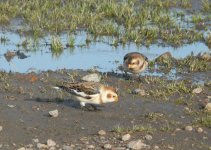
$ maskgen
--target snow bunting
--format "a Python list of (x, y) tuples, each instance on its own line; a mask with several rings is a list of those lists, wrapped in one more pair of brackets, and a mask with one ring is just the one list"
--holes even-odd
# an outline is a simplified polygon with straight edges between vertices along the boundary
[(126, 54), (124, 57), (123, 67), (125, 72), (129, 72), (135, 74), (137, 74), (145, 70), (148, 65), (148, 58), (142, 54), (137, 52), (133, 52)]
[(80, 104), (82, 108), (86, 108), (84, 107), (86, 104), (90, 104), (96, 111), (96, 107), (93, 105), (91, 104), (95, 104), (99, 105), (104, 103), (117, 102), (118, 100), (118, 98), (117, 89), (114, 88), (110, 86), (106, 86), (99, 83), (94, 82), (70, 83), (64, 82), (63, 84), (58, 87), (66, 91), (71, 94), (72, 97), (71, 98), (76, 101), (80, 101)]

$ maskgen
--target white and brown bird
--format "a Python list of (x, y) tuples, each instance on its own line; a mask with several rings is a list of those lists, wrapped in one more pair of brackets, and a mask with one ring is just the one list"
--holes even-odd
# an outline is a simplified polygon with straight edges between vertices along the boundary
[(84, 82), (78, 83), (80, 82), (74, 83), (69, 83), (65, 82), (61, 84), (63, 85), (57, 86), (60, 88), (66, 91), (71, 94), (72, 98), (72, 100), (79, 101), (82, 108), (86, 108), (84, 106), (87, 104), (91, 104), (92, 108), (94, 108), (95, 111), (96, 109), (97, 108), (93, 105), (92, 104), (100, 105), (104, 103), (117, 102), (118, 100), (118, 98), (117, 89), (113, 88), (114, 87), (104, 85), (99, 83), (93, 82)]
[(133, 52), (129, 53), (124, 56), (123, 65), (124, 70), (126, 73), (129, 72), (135, 74), (137, 74), (145, 70), (148, 65), (148, 58), (142, 54), (137, 52)]

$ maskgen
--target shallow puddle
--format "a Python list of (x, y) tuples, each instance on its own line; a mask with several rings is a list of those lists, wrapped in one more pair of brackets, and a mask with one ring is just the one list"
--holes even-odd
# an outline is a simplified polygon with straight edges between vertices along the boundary
[[(67, 69), (84, 69), (84, 70), (96, 68), (98, 70), (104, 72), (113, 71), (117, 71), (118, 66), (121, 65), (124, 55), (129, 52), (136, 51), (140, 52), (147, 56), (151, 61), (161, 54), (168, 51), (176, 58), (183, 58), (189, 55), (193, 52), (195, 56), (196, 55), (201, 52), (208, 52), (209, 48), (203, 43), (199, 42), (191, 44), (176, 48), (169, 46), (160, 46), (157, 44), (153, 44), (148, 48), (144, 46), (137, 47), (137, 45), (133, 44), (129, 44), (124, 47), (123, 46), (119, 46), (115, 48), (107, 43), (103, 42), (90, 43), (88, 47), (86, 44), (86, 33), (82, 32), (78, 33), (75, 37), (75, 48), (65, 48), (61, 54), (52, 53), (50, 47), (51, 39), (50, 35), (42, 39), (41, 39), (37, 45), (33, 44), (33, 40), (29, 38), (25, 37), (21, 37), (17, 34), (9, 32), (3, 33), (1, 31), (0, 36), (1, 37), (9, 40), (1, 43), (0, 48), (0, 70), (24, 73), (31, 71), (53, 70), (66, 68)], [(19, 57), (13, 57), (9, 62), (6, 58), (4, 54), (10, 51), (19, 51), (24, 53), (28, 57), (24, 59), (20, 59)], [(69, 38), (65, 33), (60, 37), (64, 48), (66, 47)], [(20, 45), (27, 40), (29, 43), (25, 49)], [(146, 71), (142, 74), (157, 75), (157, 73), (150, 73)]]

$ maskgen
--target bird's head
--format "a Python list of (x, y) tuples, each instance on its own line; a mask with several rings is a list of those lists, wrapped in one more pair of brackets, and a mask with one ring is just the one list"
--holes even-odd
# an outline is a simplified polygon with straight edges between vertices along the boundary
[(103, 103), (118, 102), (118, 96), (117, 92), (118, 90), (112, 87), (108, 86), (103, 86), (100, 91), (101, 95), (101, 98)]

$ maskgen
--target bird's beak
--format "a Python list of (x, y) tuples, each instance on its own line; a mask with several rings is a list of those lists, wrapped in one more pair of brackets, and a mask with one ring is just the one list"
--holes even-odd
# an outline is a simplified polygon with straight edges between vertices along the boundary
[(115, 102), (118, 102), (118, 97), (119, 96), (115, 97)]

